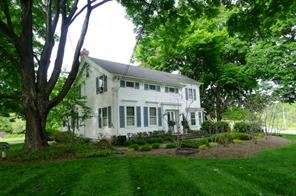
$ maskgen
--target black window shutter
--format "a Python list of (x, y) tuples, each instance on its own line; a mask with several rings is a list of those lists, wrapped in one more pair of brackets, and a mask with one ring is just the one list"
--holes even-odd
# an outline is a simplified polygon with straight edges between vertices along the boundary
[(135, 84), (135, 89), (139, 89), (139, 83), (137, 81)]
[(100, 93), (99, 92), (99, 79), (100, 78), (96, 77), (96, 94)]
[(165, 87), (165, 92), (168, 92), (168, 87)]
[(148, 107), (144, 107), (144, 127), (148, 127)]
[(124, 80), (120, 80), (120, 87), (125, 87), (125, 81)]
[(144, 84), (144, 90), (148, 90), (148, 84)]
[(187, 101), (188, 99), (188, 90), (189, 89), (185, 88), (185, 95)]
[(108, 109), (108, 127), (111, 128), (112, 126), (112, 119), (111, 106), (109, 106)]
[(106, 92), (107, 92), (107, 77), (105, 74), (103, 77), (103, 82), (104, 80), (103, 85), (104, 83), (103, 87), (104, 87), (103, 91)]
[(160, 107), (158, 107), (158, 126), (162, 126), (162, 112)]
[(125, 126), (125, 111), (124, 106), (120, 106), (119, 109), (119, 113), (120, 117), (119, 115), (120, 119), (120, 128), (124, 128)]
[(193, 89), (193, 92), (194, 100), (196, 100), (196, 89)]
[(157, 91), (161, 92), (160, 91), (160, 86), (156, 86)]
[(136, 109), (137, 121), (137, 127), (141, 127), (141, 107), (139, 106), (138, 105)]
[(101, 112), (102, 114), (102, 110), (100, 107), (98, 110), (98, 124), (99, 128), (102, 128), (102, 117)]

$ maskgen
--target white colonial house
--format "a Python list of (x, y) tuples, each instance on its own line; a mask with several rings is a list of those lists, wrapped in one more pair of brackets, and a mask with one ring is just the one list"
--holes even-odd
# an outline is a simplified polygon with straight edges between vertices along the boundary
[(185, 76), (158, 71), (140, 67), (88, 57), (88, 55), (82, 55), (81, 60), (80, 80), (81, 86), (81, 94), (87, 98), (87, 105), (92, 108), (92, 117), (82, 123), (78, 123), (74, 131), (88, 138), (92, 138), (96, 139), (103, 134), (106, 137), (127, 135), (128, 133), (147, 132), (162, 130), (175, 132), (179, 131), (184, 132), (182, 121), (185, 116), (189, 125), (192, 130), (199, 130), (203, 119), (203, 109), (200, 104), (200, 90), (199, 92), (200, 83)]

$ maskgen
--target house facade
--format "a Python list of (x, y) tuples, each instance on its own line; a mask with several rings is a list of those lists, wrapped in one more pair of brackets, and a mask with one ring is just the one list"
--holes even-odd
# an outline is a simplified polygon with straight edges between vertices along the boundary
[(199, 92), (200, 83), (187, 77), (180, 75), (157, 71), (145, 68), (93, 58), (85, 55), (81, 57), (80, 83), (81, 89), (81, 95), (86, 96), (87, 104), (92, 110), (92, 117), (81, 123), (76, 123), (75, 132), (86, 137), (96, 139), (102, 135), (106, 137), (127, 135), (128, 133), (147, 132), (162, 130), (176, 132), (185, 132), (182, 121), (186, 118), (190, 129), (198, 131), (203, 120), (203, 109), (200, 104), (200, 90)]

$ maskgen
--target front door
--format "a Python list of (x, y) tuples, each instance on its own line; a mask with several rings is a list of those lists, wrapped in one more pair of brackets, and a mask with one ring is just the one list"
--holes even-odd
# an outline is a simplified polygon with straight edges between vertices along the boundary
[(167, 111), (167, 115), (168, 129), (170, 131), (174, 132), (178, 131), (176, 129), (178, 121), (178, 116), (177, 111)]

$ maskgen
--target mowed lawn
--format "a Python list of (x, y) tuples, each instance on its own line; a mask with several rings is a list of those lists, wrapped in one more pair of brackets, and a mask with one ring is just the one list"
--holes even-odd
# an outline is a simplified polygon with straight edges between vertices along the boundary
[[(243, 159), (209, 159), (187, 158), (161, 157), (121, 157), (99, 158), (70, 161), (61, 161), (42, 163), (10, 164), (0, 164), (0, 195), (125, 195), (229, 195), (296, 195), (296, 142), (287, 146), (276, 149), (262, 151), (255, 157)], [(290, 140), (296, 141), (296, 136), (289, 136)]]

